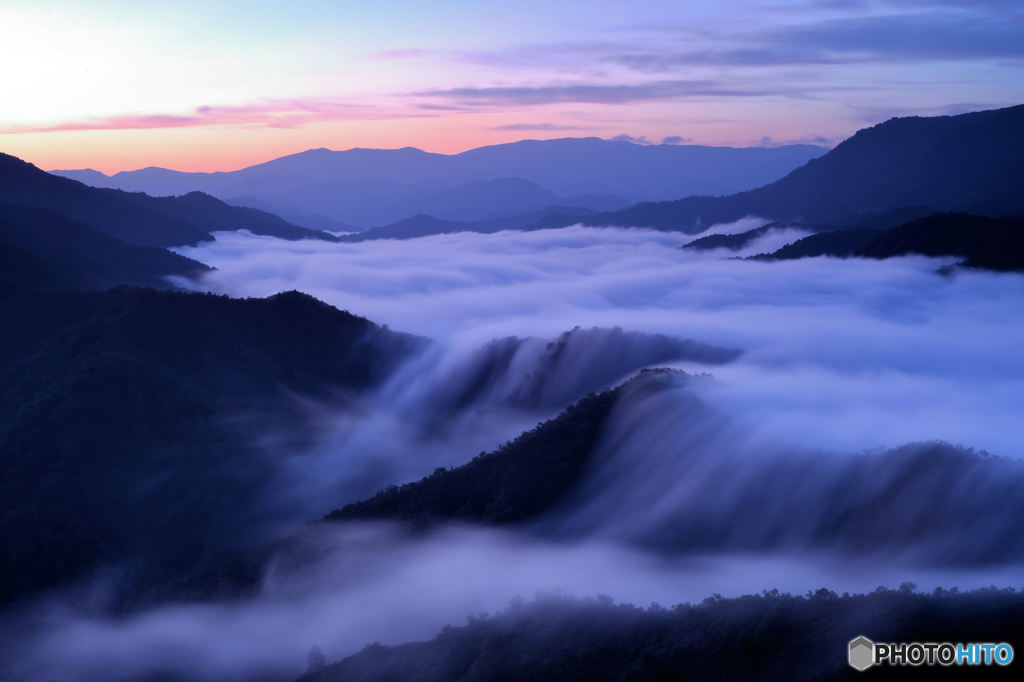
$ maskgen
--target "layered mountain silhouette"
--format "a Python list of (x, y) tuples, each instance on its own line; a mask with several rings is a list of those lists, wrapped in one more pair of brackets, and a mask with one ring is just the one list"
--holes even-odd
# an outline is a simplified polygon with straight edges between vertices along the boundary
[[(511, 442), (460, 467), (439, 471), (419, 481), (387, 488), (371, 498), (335, 510), (324, 518), (330, 522), (397, 520), (423, 530), (448, 521), (500, 526), (530, 524), (532, 531), (561, 538), (597, 533), (661, 551), (678, 552), (756, 551), (777, 548), (826, 549), (864, 556), (867, 551), (898, 551), (927, 565), (956, 565), (1021, 559), (1024, 547), (1008, 508), (1024, 513), (1024, 500), (1012, 492), (1024, 482), (1024, 469), (1019, 462), (991, 457), (941, 443), (912, 444), (871, 455), (847, 456), (809, 452), (762, 453), (745, 457), (720, 446), (704, 450), (696, 443), (729, 423), (687, 390), (695, 379), (671, 370), (647, 370), (614, 389), (591, 395)], [(660, 439), (631, 449), (601, 448), (615, 428)], [(735, 505), (722, 502), (720, 490), (733, 471), (744, 469), (743, 483), (732, 482)], [(934, 510), (933, 499), (947, 500), (942, 510)], [(912, 523), (894, 524), (893, 519), (915, 519)], [(972, 487), (957, 485), (968, 478)]]
[(896, 118), (860, 131), (820, 158), (813, 159), (780, 180), (756, 189), (726, 196), (692, 196), (674, 201), (642, 203), (621, 211), (601, 214), (585, 220), (589, 225), (625, 225), (697, 233), (715, 223), (727, 223), (749, 216), (821, 226), (862, 215), (924, 205), (940, 211), (958, 211), (996, 216), (1024, 211), (1024, 157), (1019, 150), (1024, 147), (1024, 105), (1014, 107), (953, 116)]
[(483, 147), (452, 155), (434, 154), (412, 148), (394, 149), (309, 150), (236, 171), (224, 173), (184, 173), (156, 167), (120, 173), (109, 177), (92, 170), (53, 172), (93, 185), (161, 195), (178, 195), (199, 190), (226, 200), (244, 196), (281, 215), (318, 215), (363, 228), (389, 224), (421, 213), (445, 221), (477, 221), (498, 214), (524, 214), (554, 205), (601, 211), (618, 209), (638, 200), (665, 199), (700, 193), (724, 194), (760, 185), (780, 177), (825, 150), (804, 144), (770, 148), (737, 148), (672, 145), (644, 145), (593, 138), (544, 139)]
[(309, 431), (298, 395), (334, 402), (377, 385), (408, 354), (421, 347), (424, 340), (389, 331), (297, 292), (246, 300), (121, 286), (104, 292), (26, 292), (0, 297), (0, 314), (5, 322), (0, 337), (0, 494), (0, 603), (86, 576), (111, 562), (133, 567), (124, 589), (144, 591), (167, 581), (184, 579), (253, 540), (245, 530), (258, 514), (258, 497), (274, 471), (274, 456), (256, 446), (260, 433), (302, 439)]
[(965, 267), (1011, 271), (1024, 269), (1024, 221), (992, 218), (959, 213), (942, 213), (910, 221), (900, 226), (886, 230), (859, 228), (831, 231), (809, 236), (783, 247), (772, 253), (753, 257), (760, 260), (785, 260), (815, 256), (854, 257), (881, 259), (912, 254), (931, 256), (958, 256)]
[(529, 213), (471, 221), (442, 220), (426, 214), (418, 214), (394, 223), (339, 237), (339, 241), (358, 242), (379, 239), (409, 239), (433, 235), (466, 232), (489, 234), (505, 230), (533, 230), (562, 227), (571, 223), (581, 222), (588, 216), (595, 215), (596, 211), (574, 207), (556, 206), (549, 206), (540, 210)]
[(128, 244), (55, 212), (24, 206), (0, 204), (0, 290), (34, 289), (105, 288), (121, 284), (139, 285), (168, 288), (167, 276), (195, 277), (209, 270), (205, 265), (158, 247), (145, 247)]
[(155, 198), (144, 194), (92, 187), (77, 181), (49, 174), (13, 156), (0, 153), (0, 202), (25, 205), (57, 212), (128, 244), (164, 247), (195, 244), (212, 240), (211, 231), (246, 229), (254, 233), (278, 236), (286, 239), (315, 238), (333, 239), (332, 235), (292, 225), (274, 215), (251, 208), (231, 206), (215, 198), (196, 192), (185, 196)]
[[(332, 229), (347, 209), (365, 218), (424, 205), (432, 211), (340, 239), (406, 238), (446, 232), (626, 224), (689, 231), (754, 214), (772, 222), (745, 233), (698, 238), (688, 248), (738, 248), (774, 229), (795, 223), (823, 231), (759, 258), (955, 256), (967, 267), (1024, 270), (1023, 106), (954, 117), (895, 119), (858, 133), (828, 154), (755, 191), (651, 203), (602, 214), (648, 182), (650, 196), (728, 192), (727, 171), (741, 187), (768, 181), (820, 152), (808, 147), (749, 150), (635, 145), (594, 140), (529, 141), (446, 156), (413, 150), (314, 150), (232, 173), (190, 175), (153, 168), (108, 178), (93, 171), (71, 173), (92, 184), (141, 184), (163, 197), (81, 184), (0, 154), (0, 539), (0, 604), (112, 572), (130, 607), (171, 595), (217, 595), (257, 586), (268, 559), (311, 562), (321, 556), (300, 537), (265, 538), (261, 492), (280, 483), (275, 456), (302, 451), (315, 437), (309, 403), (356, 408), (428, 341), (386, 329), (298, 292), (247, 300), (119, 285), (168, 286), (167, 277), (200, 275), (206, 267), (162, 248), (208, 240), (212, 231), (239, 228), (289, 239), (336, 239), (254, 208), (234, 207), (211, 195), (246, 196), (257, 206), (280, 206)], [(314, 532), (373, 521), (401, 528), (413, 542), (445, 524), (510, 527), (551, 540), (610, 539), (668, 556), (703, 552), (822, 551), (864, 557), (874, 550), (931, 567), (1021, 562), (1024, 466), (942, 443), (925, 443), (865, 454), (766, 451), (744, 459), (722, 425), (730, 419), (700, 401), (699, 378), (670, 370), (646, 370), (610, 391), (601, 389), (640, 367), (680, 360), (726, 364), (738, 353), (685, 340), (613, 329), (576, 329), (553, 339), (500, 338), (470, 354), (414, 409), (439, 421), (482, 405), (512, 410), (568, 408), (511, 441), (468, 462), (335, 509), (314, 525)], [(549, 613), (539, 606), (400, 648), (374, 647), (305, 679), (487, 678), (490, 671), (516, 670), (522, 678), (656, 677), (697, 670), (710, 676), (760, 670), (766, 659), (735, 661), (722, 646), (767, 621), (782, 647), (806, 636), (814, 623), (869, 623), (879, 611), (909, 609), (889, 622), (895, 637), (930, 622), (1019, 623), (1017, 598), (963, 600), (878, 593), (842, 603), (827, 590), (801, 601), (775, 595), (664, 612), (617, 608), (603, 601)], [(829, 625), (829, 643), (850, 635)]]

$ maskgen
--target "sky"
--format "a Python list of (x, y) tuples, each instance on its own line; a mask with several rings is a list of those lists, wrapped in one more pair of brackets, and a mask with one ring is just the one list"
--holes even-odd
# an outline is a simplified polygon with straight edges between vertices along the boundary
[(495, 2), (382, 0), (374, 3), (311, 0), (145, 3), (111, 0), (4, 1), (0, 6), (0, 89), (0, 149), (47, 169), (92, 167), (108, 173), (154, 165), (186, 170), (231, 170), (309, 148), (414, 147), (444, 153), (527, 138), (628, 136), (642, 142), (753, 146), (803, 142), (833, 145), (858, 129), (897, 115), (954, 113), (1024, 103), (1024, 5), (1014, 0), (738, 0), (734, 2), (661, 0), (627, 3), (588, 0)]

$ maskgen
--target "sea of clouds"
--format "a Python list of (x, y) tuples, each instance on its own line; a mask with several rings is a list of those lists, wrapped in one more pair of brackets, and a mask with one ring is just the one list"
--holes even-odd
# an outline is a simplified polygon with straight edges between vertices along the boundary
[[(134, 679), (161, 671), (193, 680), (290, 679), (302, 671), (306, 652), (316, 642), (333, 661), (373, 641), (392, 643), (425, 638), (475, 612), (499, 610), (510, 598), (558, 588), (579, 595), (608, 594), (622, 601), (671, 603), (771, 589), (861, 591), (911, 580), (924, 587), (1015, 584), (1020, 565), (928, 561), (949, 554), (947, 539), (936, 529), (910, 556), (851, 553), (851, 543), (817, 544), (816, 518), (826, 519), (837, 492), (860, 461), (878, 465), (881, 449), (938, 439), (1020, 459), (1024, 432), (1024, 275), (957, 270), (951, 277), (936, 272), (956, 259), (911, 257), (878, 261), (820, 258), (772, 263), (735, 258), (773, 250), (798, 235), (774, 232), (739, 252), (693, 252), (678, 248), (688, 237), (640, 229), (571, 227), (558, 230), (442, 235), (405, 241), (292, 242), (242, 233), (218, 233), (216, 242), (180, 251), (217, 269), (187, 287), (237, 296), (264, 296), (294, 288), (394, 329), (426, 336), (434, 341), (354, 413), (322, 407), (320, 444), (311, 451), (284, 454), (274, 502), (286, 524), (317, 516), (386, 482), (402, 483), (442, 466), (455, 466), (559, 412), (559, 401), (620, 382), (648, 363), (713, 375), (618, 406), (591, 473), (569, 505), (524, 528), (500, 530), (447, 527), (413, 539), (387, 524), (349, 524), (303, 530), (327, 555), (306, 567), (272, 564), (257, 597), (225, 603), (168, 604), (125, 616), (104, 611), (103, 582), (50, 596), (3, 621), (9, 675), (63, 680)], [(506, 338), (535, 339), (516, 346), (507, 373), (436, 427), (430, 416), (442, 388), (459, 385), (489, 343)], [(650, 539), (681, 514), (704, 519), (721, 537), (692, 552), (649, 552)], [(999, 538), (1016, 520), (978, 516), (991, 490), (1005, 495), (1005, 484), (986, 470), (973, 479), (980, 493), (956, 492), (976, 512), (958, 528), (966, 536)], [(519, 385), (544, 363), (548, 341), (579, 326), (581, 333), (535, 404), (516, 403)], [(689, 339), (740, 354), (693, 355), (656, 363), (663, 338)], [(728, 520), (750, 501), (765, 511), (761, 527), (733, 529)], [(890, 506), (922, 515), (934, 501), (917, 499)], [(869, 501), (877, 483), (865, 475), (855, 487)], [(940, 491), (944, 480), (932, 477), (919, 490)], [(740, 232), (757, 222), (709, 229)], [(888, 482), (915, 473), (899, 469)]]

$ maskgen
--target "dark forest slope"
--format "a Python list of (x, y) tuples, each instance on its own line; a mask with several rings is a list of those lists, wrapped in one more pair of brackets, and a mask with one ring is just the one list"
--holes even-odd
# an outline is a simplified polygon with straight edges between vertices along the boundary
[(960, 256), (967, 267), (1009, 271), (1024, 269), (1024, 222), (958, 213), (944, 213), (917, 219), (888, 230), (854, 229), (826, 232), (806, 237), (769, 254), (755, 257), (764, 260), (781, 260), (819, 256), (875, 258), (881, 259), (912, 254), (931, 256)]
[(169, 286), (165, 278), (171, 275), (194, 277), (208, 270), (205, 265), (157, 247), (143, 247), (127, 244), (55, 212), (24, 206), (0, 204), (0, 289), (17, 289), (103, 288), (121, 284), (143, 285), (165, 288)]
[(196, 193), (180, 197), (155, 198), (144, 194), (90, 187), (77, 181), (47, 173), (13, 156), (0, 153), (0, 202), (25, 205), (55, 211), (127, 243), (143, 246), (167, 246), (190, 245), (211, 240), (210, 231), (246, 228), (256, 233), (273, 235), (291, 239), (306, 237), (333, 238), (323, 233), (294, 226), (275, 216), (255, 209), (230, 206), (217, 199)]
[(224, 297), (117, 287), (104, 293), (36, 292), (0, 297), (0, 440), (0, 603), (82, 576), (101, 565), (132, 566), (126, 580), (154, 585), (172, 577), (179, 579), (247, 543), (246, 530), (258, 527), (255, 505), (274, 463), (253, 442), (270, 431), (302, 433), (302, 414), (288, 396), (298, 394), (334, 401), (374, 386), (422, 340), (397, 334), (296, 292), (260, 299), (235, 300)]
[(301, 676), (298, 682), (315, 682), (415, 680), (425, 682), (517, 680), (532, 681), (765, 680), (805, 681), (866, 679), (1013, 679), (1018, 661), (1008, 666), (876, 666), (860, 673), (847, 665), (848, 642), (863, 633), (875, 642), (1020, 642), (1024, 636), (1024, 593), (1012, 590), (938, 591), (932, 594), (915, 593), (912, 583), (898, 589), (840, 596), (824, 588), (800, 597), (774, 592), (735, 598), (710, 597), (700, 604), (642, 608), (627, 604), (616, 605), (608, 598), (577, 600), (564, 597), (543, 597), (527, 604), (517, 603), (493, 617), (472, 617), (467, 625), (445, 628), (432, 640), (393, 646), (373, 644), (339, 662)]

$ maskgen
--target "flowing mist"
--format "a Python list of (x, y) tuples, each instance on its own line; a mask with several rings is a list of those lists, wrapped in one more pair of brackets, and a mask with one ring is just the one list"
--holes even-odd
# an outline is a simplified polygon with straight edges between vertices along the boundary
[[(583, 482), (552, 511), (523, 525), (499, 530), (445, 526), (414, 536), (389, 524), (322, 524), (296, 531), (318, 561), (271, 560), (255, 598), (199, 604), (167, 604), (124, 616), (107, 611), (104, 581), (49, 596), (3, 624), (9, 675), (29, 671), (64, 680), (129, 679), (160, 673), (191, 680), (288, 679), (301, 672), (305, 653), (315, 642), (334, 660), (376, 640), (389, 643), (425, 638), (477, 611), (499, 609), (513, 598), (555, 588), (582, 595), (606, 593), (622, 601), (671, 603), (776, 588), (800, 592), (819, 587), (856, 591), (912, 580), (923, 587), (1006, 584), (1019, 577), (1023, 552), (1015, 531), (1021, 504), (1001, 504), (1023, 481), (1019, 444), (1024, 437), (1023, 276), (970, 271), (936, 274), (954, 259), (901, 258), (882, 261), (815, 259), (771, 263), (737, 260), (734, 252), (689, 252), (679, 235), (636, 229), (571, 227), (558, 230), (444, 235), (418, 239), (337, 244), (218, 233), (216, 242), (179, 252), (217, 268), (189, 287), (237, 296), (263, 296), (295, 288), (384, 325), (432, 339), (379, 389), (344, 406), (308, 405), (317, 426), (314, 446), (294, 449), (266, 439), (280, 472), (263, 494), (279, 534), (390, 483), (401, 484), (494, 448), (590, 392), (614, 386), (644, 367), (667, 366), (690, 374), (667, 374), (660, 391), (626, 391), (615, 406)], [(936, 441), (983, 449), (1003, 459), (984, 458)], [(740, 256), (772, 250), (768, 242), (750, 244)]]

